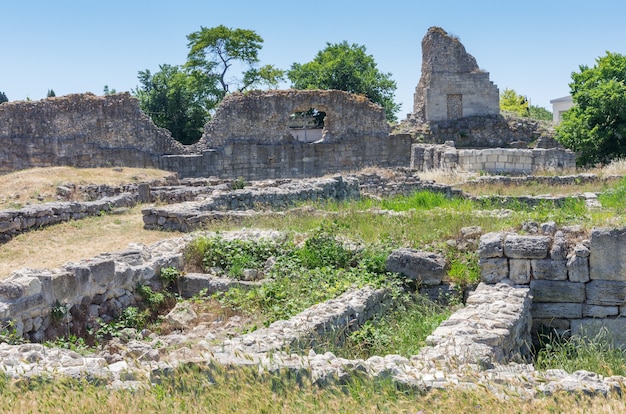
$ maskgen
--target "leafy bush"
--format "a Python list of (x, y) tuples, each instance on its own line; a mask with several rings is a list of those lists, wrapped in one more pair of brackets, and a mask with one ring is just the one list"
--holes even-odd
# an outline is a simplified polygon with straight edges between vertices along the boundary
[(197, 243), (192, 249), (197, 249), (200, 247), (204, 250), (202, 256), (202, 264), (204, 269), (219, 268), (233, 278), (238, 278), (242, 276), (245, 269), (257, 269), (263, 266), (270, 257), (286, 253), (290, 249), (289, 244), (281, 245), (273, 241), (262, 239), (257, 241), (236, 239), (232, 240), (225, 240), (220, 236), (209, 238)]

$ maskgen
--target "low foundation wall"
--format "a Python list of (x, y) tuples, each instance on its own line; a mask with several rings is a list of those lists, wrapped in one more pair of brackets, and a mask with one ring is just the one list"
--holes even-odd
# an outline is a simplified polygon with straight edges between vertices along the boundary
[(75, 263), (68, 263), (60, 268), (52, 270), (43, 269), (39, 270), (23, 269), (0, 281), (0, 320), (4, 326), (10, 323), (15, 329), (15, 334), (26, 337), (35, 342), (69, 333), (81, 334), (90, 324), (101, 318), (106, 321), (119, 314), (125, 308), (135, 302), (134, 291), (138, 284), (147, 284), (160, 287), (158, 275), (161, 268), (168, 267), (182, 268), (182, 252), (185, 242), (183, 238), (164, 240), (150, 247), (139, 247), (121, 252), (105, 254)]
[(495, 283), (506, 281), (512, 284), (529, 286), (534, 295), (532, 308), (533, 332), (537, 335), (546, 330), (589, 336), (593, 337), (603, 329), (607, 331), (609, 338), (622, 348), (626, 347), (626, 272), (626, 228), (594, 228), (587, 239), (585, 233), (576, 227), (566, 227), (558, 231), (553, 224), (547, 223), (538, 228), (536, 234), (522, 235), (507, 233), (488, 233), (481, 237), (478, 251), (483, 283)]
[(575, 168), (575, 154), (569, 150), (553, 148), (549, 149), (516, 149), (500, 148), (478, 149), (458, 149), (450, 145), (438, 145), (414, 144), (411, 148), (411, 168), (420, 171), (439, 168), (448, 169), (457, 169), (474, 172), (483, 171), (491, 173), (510, 173), (527, 174), (541, 170)]
[(411, 137), (407, 135), (392, 135), (385, 138), (375, 137), (363, 137), (356, 140), (344, 140), (336, 142), (327, 142), (305, 143), (295, 141), (278, 144), (262, 144), (251, 142), (234, 142), (217, 149), (211, 149), (195, 155), (168, 155), (160, 158), (160, 169), (175, 171), (182, 177), (207, 177), (212, 176), (236, 178), (241, 177), (247, 180), (259, 180), (281, 178), (302, 178), (317, 177), (333, 173), (352, 171), (372, 166), (387, 168), (408, 166), (410, 159)]

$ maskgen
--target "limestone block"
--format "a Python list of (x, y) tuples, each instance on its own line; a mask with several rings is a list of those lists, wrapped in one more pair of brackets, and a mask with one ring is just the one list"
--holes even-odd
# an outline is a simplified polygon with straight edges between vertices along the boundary
[(626, 281), (594, 280), (587, 283), (586, 284), (587, 303), (594, 305), (618, 306), (626, 304)]
[(581, 283), (577, 283), (565, 281), (535, 280), (530, 281), (530, 287), (534, 294), (534, 302), (538, 303), (543, 302), (572, 303), (581, 303), (585, 301), (585, 285)]
[(504, 256), (511, 258), (517, 258), (540, 259), (546, 258), (548, 254), (548, 250), (550, 246), (551, 238), (547, 236), (519, 235), (507, 235), (504, 241)]
[(530, 260), (526, 259), (509, 259), (509, 277), (514, 283), (519, 284), (527, 284), (530, 282), (531, 274), (531, 267)]
[(198, 317), (194, 310), (193, 310), (190, 302), (178, 302), (175, 306), (165, 317), (165, 322), (169, 324), (173, 329), (179, 329), (183, 330), (191, 328)]
[(591, 233), (590, 264), (590, 278), (593, 280), (603, 280), (626, 281), (626, 250), (626, 227), (616, 229), (604, 228), (594, 228)]
[[(552, 245), (550, 249), (550, 257), (554, 260), (566, 260), (567, 256), (567, 247), (566, 240), (564, 236), (563, 232), (559, 231), (555, 233), (553, 238)], [(542, 227), (543, 230), (543, 224)]]
[(615, 306), (609, 306), (587, 305), (583, 305), (583, 318), (605, 318), (611, 316), (617, 316), (619, 313), (619, 307)]
[(504, 233), (499, 233), (493, 232), (491, 233), (487, 233), (481, 236), (479, 243), (478, 254), (479, 258), (502, 257), (504, 252), (503, 247)]
[(538, 303), (534, 302), (532, 306), (531, 311), (533, 318), (544, 319), (578, 319), (582, 317), (582, 309), (583, 305), (580, 303)]
[(446, 274), (446, 268), (447, 264), (443, 256), (433, 253), (420, 251), (412, 249), (401, 248), (392, 252), (387, 259), (386, 264), (387, 271), (400, 273), (410, 279), (415, 280), (424, 285), (438, 285)]
[(489, 284), (493, 284), (499, 282), (504, 279), (508, 277), (509, 270), (508, 267), (508, 260), (503, 257), (501, 258), (483, 258), (479, 259), (479, 264), (481, 271), (481, 280), (485, 283)]
[(565, 260), (560, 260), (543, 259), (539, 260), (531, 260), (531, 267), (533, 276), (535, 279), (548, 280), (567, 280), (567, 269)]
[(587, 257), (577, 256), (579, 255), (572, 255), (568, 260), (566, 265), (568, 274), (568, 279), (573, 282), (580, 282), (584, 283), (590, 281), (589, 268), (589, 261)]
[(625, 349), (626, 345), (626, 318), (610, 319), (600, 319), (584, 318), (586, 319), (572, 320), (571, 323), (571, 334), (592, 339), (597, 337), (600, 335), (618, 348)]
[(587, 258), (590, 256), (590, 251), (583, 243), (579, 243), (575, 245), (574, 250), (574, 254), (577, 256)]
[(54, 299), (60, 303), (71, 303), (77, 295), (80, 295), (83, 291), (83, 289), (79, 289), (78, 284), (78, 280), (73, 273), (67, 272), (52, 275), (51, 279), (53, 292), (54, 292)]

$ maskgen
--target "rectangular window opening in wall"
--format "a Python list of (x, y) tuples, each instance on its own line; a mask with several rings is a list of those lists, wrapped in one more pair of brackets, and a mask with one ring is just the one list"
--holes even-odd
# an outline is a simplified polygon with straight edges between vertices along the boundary
[(461, 94), (447, 94), (447, 119), (450, 120), (455, 119), (459, 119), (463, 117), (462, 96)]

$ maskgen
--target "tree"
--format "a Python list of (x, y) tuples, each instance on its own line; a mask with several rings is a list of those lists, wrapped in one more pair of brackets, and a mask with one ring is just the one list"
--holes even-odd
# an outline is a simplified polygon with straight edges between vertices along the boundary
[(110, 89), (108, 85), (104, 85), (103, 90), (103, 95), (106, 96), (110, 95), (115, 94), (117, 93), (116, 89)]
[(55, 97), (56, 95), (53, 89), (49, 89), (47, 93), (47, 98)]
[(569, 85), (571, 94), (575, 105), (564, 113), (563, 120), (557, 129), (556, 138), (562, 145), (578, 153), (577, 160), (578, 165), (589, 165), (608, 162), (614, 158), (626, 157), (626, 56), (606, 51), (606, 55), (596, 59), (596, 65), (592, 67), (584, 65), (579, 66), (580, 72), (572, 72), (572, 81)]
[(553, 116), (552, 112), (551, 112), (545, 108), (534, 105), (530, 105), (529, 110), (529, 116), (534, 119), (546, 121), (551, 121), (553, 120)]
[[(231, 90), (231, 86), (240, 92), (258, 85), (277, 86), (284, 76), (284, 71), (278, 69), (271, 65), (266, 65), (260, 68), (255, 67), (259, 63), (258, 52), (262, 47), (263, 39), (252, 30), (228, 28), (222, 25), (212, 28), (200, 27), (202, 29), (187, 36), (189, 50), (186, 68), (204, 75), (209, 83), (215, 84), (214, 94), (218, 96), (220, 100)], [(232, 77), (230, 71), (233, 66), (243, 68), (240, 78)]]
[(400, 105), (394, 102), (394, 95), (397, 85), (391, 78), (391, 73), (382, 73), (377, 69), (377, 65), (372, 55), (367, 55), (365, 46), (355, 44), (349, 45), (345, 40), (341, 43), (333, 44), (327, 42), (326, 48), (318, 52), (312, 61), (304, 64), (294, 63), (287, 74), (292, 83), (292, 87), (299, 89), (336, 89), (363, 95), (384, 108), (387, 120), (396, 121), (396, 112), (400, 109)]
[(140, 71), (138, 77), (142, 85), (132, 92), (138, 98), (140, 106), (145, 113), (149, 115), (157, 126), (168, 129), (176, 140), (184, 144), (191, 144), (197, 142), (202, 135), (204, 125), (209, 117), (209, 112), (216, 104), (215, 98), (210, 93), (212, 86), (205, 83), (206, 79), (186, 72), (178, 66), (164, 64), (159, 66), (159, 71), (153, 74), (148, 70)]
[(9, 101), (5, 93), (1, 91), (0, 92), (0, 104), (5, 103), (3, 102), (7, 102)]
[(516, 114), (521, 117), (528, 117), (530, 113), (529, 108), (529, 104), (527, 98), (523, 96), (517, 94), (513, 89), (505, 88), (500, 95), (500, 109), (504, 111), (508, 111)]

